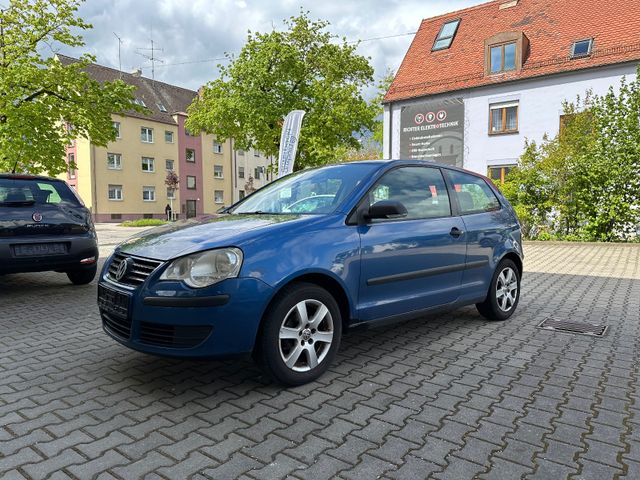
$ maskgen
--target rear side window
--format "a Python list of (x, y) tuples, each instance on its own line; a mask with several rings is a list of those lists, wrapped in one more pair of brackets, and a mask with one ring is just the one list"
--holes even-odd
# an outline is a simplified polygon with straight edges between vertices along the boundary
[(38, 179), (4, 178), (0, 178), (0, 206), (25, 205), (54, 205), (66, 203), (77, 206), (81, 203), (76, 196), (64, 182), (60, 181), (50, 181)]
[(485, 180), (479, 177), (456, 171), (446, 171), (454, 188), (453, 194), (456, 198), (462, 215), (469, 214), (493, 211), (500, 209), (500, 204), (498, 199)]
[(404, 205), (408, 213), (406, 219), (419, 219), (451, 216), (450, 203), (444, 179), (439, 169), (424, 167), (400, 167), (392, 170), (384, 175), (369, 192), (368, 197), (369, 207), (378, 201), (387, 200), (398, 201)]

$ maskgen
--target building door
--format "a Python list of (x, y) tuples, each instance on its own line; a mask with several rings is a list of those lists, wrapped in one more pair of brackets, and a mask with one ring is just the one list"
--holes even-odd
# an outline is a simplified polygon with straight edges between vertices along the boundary
[(192, 218), (196, 217), (196, 200), (186, 200), (186, 217), (188, 218)]

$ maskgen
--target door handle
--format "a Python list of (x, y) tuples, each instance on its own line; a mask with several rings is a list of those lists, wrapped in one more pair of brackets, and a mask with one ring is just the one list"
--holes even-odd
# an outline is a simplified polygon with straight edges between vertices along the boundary
[(450, 235), (456, 238), (460, 237), (464, 232), (457, 227), (453, 227), (450, 231)]

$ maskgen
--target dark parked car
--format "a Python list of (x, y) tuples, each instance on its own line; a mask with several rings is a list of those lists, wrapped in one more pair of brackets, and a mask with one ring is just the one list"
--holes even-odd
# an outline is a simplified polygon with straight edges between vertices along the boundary
[(45, 271), (53, 270), (66, 273), (71, 282), (75, 284), (86, 284), (91, 282), (96, 274), (98, 255), (97, 239), (90, 213), (76, 194), (64, 181), (51, 177), (17, 174), (0, 174), (0, 274)]
[[(341, 333), (345, 328), (417, 317), (433, 310), (472, 304), (489, 320), (506, 320), (517, 308), (523, 264), (520, 226), (512, 207), (486, 177), (454, 168), (413, 161), (371, 161), (336, 165), (294, 173), (260, 189), (228, 209), (224, 215), (159, 227), (121, 244), (105, 264), (99, 283), (98, 301), (105, 332), (128, 347), (157, 355), (211, 358), (251, 352), (276, 379), (293, 386), (314, 380), (328, 368), (340, 344)], [(305, 204), (304, 213), (291, 212), (291, 206), (311, 197), (320, 197), (324, 201)]]

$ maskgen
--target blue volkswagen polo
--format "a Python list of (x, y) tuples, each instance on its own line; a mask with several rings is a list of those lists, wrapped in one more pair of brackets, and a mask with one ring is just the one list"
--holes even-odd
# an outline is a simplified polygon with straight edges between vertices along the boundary
[(297, 172), (260, 189), (217, 216), (155, 228), (121, 244), (104, 265), (98, 289), (98, 303), (105, 332), (121, 343), (138, 351), (164, 356), (214, 358), (251, 353), (278, 382), (296, 386), (317, 379), (329, 366), (338, 349), (342, 332), (349, 327), (409, 319), (439, 309), (475, 304), (480, 314), (490, 320), (505, 320), (513, 314), (518, 305), (523, 264), (520, 224), (511, 206), (486, 177), (451, 167), (416, 161), (370, 161), (334, 165)]

